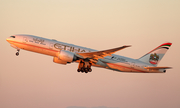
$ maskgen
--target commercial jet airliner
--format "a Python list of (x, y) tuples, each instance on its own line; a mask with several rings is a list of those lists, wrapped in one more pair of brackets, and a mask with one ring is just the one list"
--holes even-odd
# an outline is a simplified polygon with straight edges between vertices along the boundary
[(157, 67), (158, 64), (161, 60), (171, 45), (173, 43), (166, 43), (162, 44), (156, 48), (138, 59), (134, 59), (118, 55), (115, 55), (114, 53), (125, 48), (129, 47), (131, 46), (124, 46), (110, 49), (106, 50), (99, 51), (92, 49), (75, 45), (62, 42), (52, 39), (48, 39), (36, 36), (30, 35), (24, 35), (22, 34), (18, 35), (13, 35), (6, 39), (10, 44), (13, 48), (18, 49), (16, 54), (18, 57), (20, 49), (22, 49), (34, 52), (43, 54), (48, 55), (53, 57), (53, 62), (66, 65), (66, 64), (74, 62), (80, 63), (79, 64), (77, 71), (83, 73), (83, 72), (87, 73), (92, 71), (91, 65), (92, 66), (99, 67), (108, 69), (120, 72), (127, 72), (146, 73), (165, 73), (167, 68), (168, 69), (172, 67)]

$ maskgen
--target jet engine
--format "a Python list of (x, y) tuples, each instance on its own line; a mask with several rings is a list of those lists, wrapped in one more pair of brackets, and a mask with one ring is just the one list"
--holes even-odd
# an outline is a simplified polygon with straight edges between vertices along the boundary
[(55, 56), (53, 60), (55, 63), (64, 64), (71, 63), (72, 62), (76, 60), (77, 60), (77, 56), (75, 56), (75, 54), (69, 51), (61, 50), (61, 51), (57, 53), (56, 58)]
[(53, 60), (53, 62), (60, 64), (62, 64), (66, 65), (67, 63), (67, 62), (60, 60), (56, 57), (54, 57)]

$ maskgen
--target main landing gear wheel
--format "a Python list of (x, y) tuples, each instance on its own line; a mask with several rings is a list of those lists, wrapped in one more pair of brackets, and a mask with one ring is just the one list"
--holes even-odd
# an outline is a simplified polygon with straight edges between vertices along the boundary
[(87, 71), (91, 72), (93, 70), (91, 68)]
[(81, 71), (82, 73), (85, 72), (84, 68), (82, 68)]
[(86, 67), (85, 72), (86, 73), (88, 73), (88, 69)]
[(80, 72), (82, 70), (78, 69), (77, 68), (77, 72)]

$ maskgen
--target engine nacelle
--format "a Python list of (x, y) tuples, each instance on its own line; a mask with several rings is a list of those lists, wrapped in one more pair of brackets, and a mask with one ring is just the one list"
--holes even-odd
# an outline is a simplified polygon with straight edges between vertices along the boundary
[(60, 64), (62, 64), (66, 65), (67, 63), (67, 62), (60, 60), (56, 57), (54, 57), (53, 60), (53, 62)]
[(69, 63), (73, 61), (77, 60), (77, 58), (74, 53), (73, 53), (69, 51), (61, 50), (61, 51), (57, 53), (57, 57), (58, 59), (67, 63)]

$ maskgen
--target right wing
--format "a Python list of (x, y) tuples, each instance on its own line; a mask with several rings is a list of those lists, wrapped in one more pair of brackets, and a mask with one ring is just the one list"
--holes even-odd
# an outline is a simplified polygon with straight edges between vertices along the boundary
[(97, 59), (101, 58), (104, 58), (106, 56), (112, 56), (110, 55), (116, 52), (125, 48), (129, 47), (131, 46), (123, 46), (121, 47), (115, 48), (107, 50), (93, 52), (83, 53), (76, 53), (77, 56), (84, 59), (86, 58), (99, 60)]

